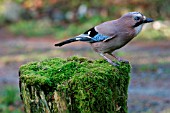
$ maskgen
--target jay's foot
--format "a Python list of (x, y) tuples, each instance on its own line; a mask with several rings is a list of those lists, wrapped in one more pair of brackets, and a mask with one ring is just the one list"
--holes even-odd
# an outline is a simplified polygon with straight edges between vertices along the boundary
[(130, 62), (128, 60), (120, 58), (119, 56), (117, 59), (120, 63), (121, 62), (128, 64)]
[(120, 62), (127, 63), (128, 65), (129, 61), (127, 60), (123, 59), (119, 57), (117, 57), (114, 55), (110, 53), (110, 55), (116, 59)]
[(112, 65), (116, 67), (117, 66), (118, 66), (120, 65), (113, 62), (111, 61), (113, 60), (111, 60), (104, 55), (105, 54), (100, 53), (100, 55), (104, 58)]
[(120, 65), (116, 63), (115, 63), (111, 61), (111, 62), (108, 61), (110, 64), (116, 67)]

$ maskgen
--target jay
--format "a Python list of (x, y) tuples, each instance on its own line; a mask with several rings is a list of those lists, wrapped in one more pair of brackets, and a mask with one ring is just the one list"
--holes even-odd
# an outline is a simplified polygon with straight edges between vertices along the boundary
[(153, 22), (153, 20), (152, 18), (148, 18), (139, 12), (130, 12), (126, 14), (125, 14), (121, 17), (115, 20), (107, 21), (98, 25), (75, 37), (61, 42), (54, 45), (59, 47), (72, 42), (81, 41), (90, 43), (93, 49), (98, 53), (111, 64), (114, 66), (115, 66), (119, 65), (115, 63), (105, 55), (107, 54), (112, 56), (115, 58), (120, 61), (120, 58), (119, 58), (112, 54), (113, 51), (122, 47), (128, 43), (130, 41), (136, 36), (139, 34), (142, 28), (143, 24), (151, 22)]

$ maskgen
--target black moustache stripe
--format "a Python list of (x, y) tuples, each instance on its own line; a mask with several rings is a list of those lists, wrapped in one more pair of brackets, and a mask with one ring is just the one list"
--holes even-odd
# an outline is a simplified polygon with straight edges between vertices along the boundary
[(136, 27), (142, 24), (144, 22), (141, 21), (139, 22), (138, 22), (132, 27)]

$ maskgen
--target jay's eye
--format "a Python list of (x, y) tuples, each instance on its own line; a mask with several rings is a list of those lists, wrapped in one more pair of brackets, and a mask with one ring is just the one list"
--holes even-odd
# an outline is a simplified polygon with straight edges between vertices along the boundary
[(140, 17), (136, 16), (135, 18), (134, 16), (134, 20), (140, 20)]

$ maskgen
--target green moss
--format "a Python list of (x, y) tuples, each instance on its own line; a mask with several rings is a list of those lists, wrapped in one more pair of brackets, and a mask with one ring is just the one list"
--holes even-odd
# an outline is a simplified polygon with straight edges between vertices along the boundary
[(61, 97), (66, 98), (67, 103), (67, 107), (70, 112), (92, 113), (97, 112), (106, 112), (127, 113), (127, 93), (129, 80), (130, 66), (129, 64), (119, 62), (120, 66), (118, 67), (114, 67), (104, 60), (98, 60), (92, 61), (84, 58), (72, 57), (71, 58), (65, 59), (55, 58), (49, 59), (39, 62), (29, 63), (20, 67), (20, 80), (28, 85), (37, 87), (37, 89), (45, 90), (47, 99), (51, 97), (48, 95), (55, 91), (60, 92)]

